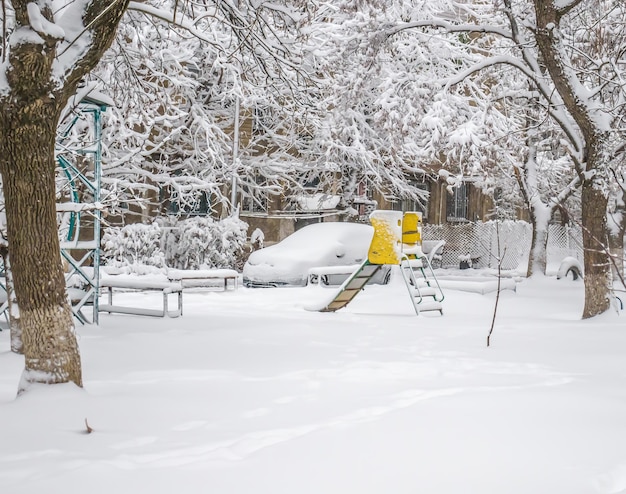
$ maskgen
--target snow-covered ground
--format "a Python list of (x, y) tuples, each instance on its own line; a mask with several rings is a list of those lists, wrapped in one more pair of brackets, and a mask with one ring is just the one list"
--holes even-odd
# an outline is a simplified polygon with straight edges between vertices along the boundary
[[(623, 316), (612, 314), (581, 322), (583, 284), (569, 280), (529, 279), (502, 293), (491, 348), (486, 345), (496, 295), (446, 290), (445, 315), (427, 314), (416, 317), (402, 283), (396, 279), (389, 286), (369, 286), (350, 306), (336, 313), (317, 313), (304, 309), (329, 296), (329, 288), (242, 289), (227, 293), (204, 291), (185, 293), (183, 318), (161, 319), (102, 314), (100, 327), (79, 326), (85, 385), (83, 391), (71, 385), (35, 388), (15, 399), (23, 359), (9, 352), (9, 332), (0, 332), (0, 492), (9, 494), (49, 492), (71, 494), (158, 493), (271, 494), (472, 494), (575, 494), (626, 492), (626, 332)], [(156, 294), (127, 294), (127, 301), (142, 304), (159, 300)], [(86, 434), (85, 418), (94, 431)]]

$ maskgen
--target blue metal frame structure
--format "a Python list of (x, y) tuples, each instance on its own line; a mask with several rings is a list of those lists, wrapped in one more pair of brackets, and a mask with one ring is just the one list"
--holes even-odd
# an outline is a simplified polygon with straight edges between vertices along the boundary
[[(62, 255), (69, 267), (66, 278), (74, 315), (82, 324), (91, 323), (98, 324), (98, 301), (100, 278), (100, 245), (102, 153), (102, 114), (110, 104), (90, 94), (82, 100), (75, 110), (69, 123), (61, 132), (57, 140), (56, 153), (58, 168), (57, 179), (57, 213), (63, 217), (61, 223), (65, 225), (60, 235)], [(90, 317), (87, 312), (89, 306), (92, 310)]]

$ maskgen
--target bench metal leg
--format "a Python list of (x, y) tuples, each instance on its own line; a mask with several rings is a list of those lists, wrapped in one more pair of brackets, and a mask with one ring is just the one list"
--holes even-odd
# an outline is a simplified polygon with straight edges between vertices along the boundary
[[(112, 300), (113, 287), (107, 287), (108, 291), (108, 304), (100, 304), (99, 308), (100, 312), (130, 314), (146, 316), (161, 317), (177, 317), (182, 316), (183, 310), (183, 297), (182, 290), (174, 292), (163, 291), (163, 309), (145, 309), (136, 307), (116, 306), (113, 305)], [(176, 293), (178, 304), (177, 310), (171, 311), (169, 309), (169, 302), (168, 297), (170, 293)], [(137, 291), (145, 291), (141, 289)]]
[(164, 316), (171, 317), (179, 317), (183, 315), (183, 295), (182, 290), (177, 292), (177, 310), (170, 313), (169, 307), (169, 303), (168, 299), (171, 292), (163, 292), (163, 298)]

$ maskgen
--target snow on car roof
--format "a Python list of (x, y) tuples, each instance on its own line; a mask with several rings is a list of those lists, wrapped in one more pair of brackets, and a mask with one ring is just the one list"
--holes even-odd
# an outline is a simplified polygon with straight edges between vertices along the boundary
[(363, 243), (363, 237), (368, 235), (373, 236), (373, 227), (363, 224), (340, 222), (327, 222), (325, 223), (318, 223), (306, 226), (292, 234), (277, 244), (283, 246), (293, 248), (301, 247), (306, 248), (313, 242), (318, 243), (326, 241), (335, 241), (340, 240), (344, 243), (349, 243), (353, 241), (358, 244)]

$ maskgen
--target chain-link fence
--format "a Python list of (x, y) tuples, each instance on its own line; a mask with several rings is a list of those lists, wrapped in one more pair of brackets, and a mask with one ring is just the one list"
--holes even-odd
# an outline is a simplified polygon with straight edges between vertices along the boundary
[[(442, 258), (442, 267), (459, 267), (460, 259), (470, 258), (474, 268), (498, 268), (498, 258), (502, 257), (502, 269), (526, 269), (531, 244), (532, 226), (524, 221), (492, 221), (462, 224), (423, 225), (423, 240), (446, 240)], [(571, 256), (583, 261), (581, 228), (574, 226), (550, 225), (548, 235), (547, 258), (548, 266), (559, 264), (564, 257)]]

